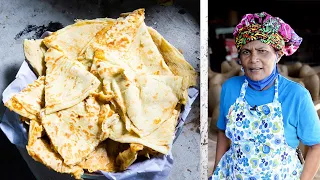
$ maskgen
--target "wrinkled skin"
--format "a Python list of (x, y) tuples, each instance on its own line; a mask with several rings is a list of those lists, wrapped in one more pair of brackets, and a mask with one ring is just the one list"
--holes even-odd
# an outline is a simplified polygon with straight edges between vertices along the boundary
[(274, 48), (266, 44), (261, 42), (261, 41), (256, 40), (250, 42), (243, 46), (241, 50), (240, 51), (240, 62), (244, 69), (245, 75), (249, 77), (250, 79), (255, 81), (259, 81), (269, 76), (274, 68), (275, 68), (275, 64), (280, 60), (281, 56), (278, 56), (277, 53), (274, 49)]

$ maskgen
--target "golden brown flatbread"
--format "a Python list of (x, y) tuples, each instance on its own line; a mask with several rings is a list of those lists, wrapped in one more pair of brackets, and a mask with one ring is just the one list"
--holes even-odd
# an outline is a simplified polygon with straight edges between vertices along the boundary
[(54, 48), (50, 48), (45, 52), (44, 56), (45, 66), (46, 71), (46, 75), (50, 74), (56, 67), (60, 61), (61, 59), (65, 58), (64, 55), (64, 53), (60, 50)]
[(123, 68), (131, 79), (132, 79), (134, 75), (142, 75), (146, 74), (155, 75), (173, 75), (153, 41), (144, 22), (144, 9), (139, 9), (134, 11), (123, 18), (118, 18), (112, 27), (104, 29), (97, 33), (97, 34), (89, 44), (83, 55), (86, 59), (90, 59), (94, 62), (91, 69), (92, 72), (96, 72), (97, 66), (96, 68), (95, 62), (99, 60), (106, 61), (111, 64)]
[[(163, 122), (161, 126), (150, 134), (148, 136), (140, 137), (135, 133), (131, 131), (127, 131), (124, 122), (120, 119), (120, 115), (116, 113), (111, 109), (104, 110), (110, 114), (104, 119), (107, 123), (102, 123), (102, 131), (108, 134), (109, 138), (115, 141), (123, 143), (132, 143), (141, 144), (150, 148), (163, 154), (167, 154), (170, 146), (173, 140), (174, 136), (175, 127), (176, 121), (179, 115), (179, 110), (174, 110), (171, 117), (167, 120)], [(105, 106), (102, 108), (110, 108), (110, 106)]]
[(80, 163), (79, 164), (80, 167), (87, 170), (92, 173), (93, 172), (99, 171), (99, 170), (107, 172), (115, 172), (117, 171), (117, 167), (115, 163), (115, 156), (108, 152), (108, 148), (109, 148), (107, 143), (103, 142), (104, 143), (99, 144), (99, 146), (90, 154), (85, 158), (85, 160)]
[(44, 86), (45, 78), (44, 76), (40, 76), (37, 80), (30, 84), (26, 87), (20, 92), (16, 94), (9, 100), (5, 103), (5, 106), (9, 108), (12, 112), (13, 111), (22, 116), (32, 120), (38, 120), (38, 115), (40, 111), (44, 106)]
[(132, 130), (140, 136), (143, 137), (148, 135), (161, 126), (163, 122), (171, 117), (175, 108), (183, 97), (183, 93), (187, 89), (182, 89), (182, 77), (178, 76), (168, 76), (152, 75), (138, 76), (131, 82), (128, 77), (122, 69), (117, 67), (108, 65), (107, 62), (98, 62), (98, 71), (103, 80), (104, 88), (104, 92), (112, 91), (115, 95), (115, 99), (123, 114), (122, 118), (130, 118), (130, 129), (127, 129), (128, 131)]
[(132, 143), (128, 149), (122, 152), (120, 152), (116, 159), (116, 164), (118, 164), (120, 165), (119, 170), (122, 171), (126, 170), (129, 166), (135, 162), (138, 156), (138, 151), (144, 150), (143, 149), (143, 145), (139, 144), (136, 144)]
[[(61, 50), (70, 60), (77, 60), (79, 54), (88, 43), (100, 30), (104, 28), (109, 27), (113, 24), (115, 20), (108, 18), (96, 18), (98, 19), (86, 20), (77, 20), (74, 24), (66, 26), (66, 27), (55, 32), (50, 35), (43, 40), (44, 44), (49, 48), (53, 48)], [(88, 69), (86, 62), (82, 64)]]
[(27, 149), (33, 159), (60, 173), (69, 173), (79, 180), (85, 171), (92, 173), (100, 170), (110, 172), (119, 172), (125, 170), (137, 160), (138, 156), (149, 157), (168, 153), (173, 141), (175, 129), (182, 104), (186, 104), (188, 98), (187, 89), (196, 84), (197, 74), (179, 51), (168, 42), (156, 31), (145, 24), (145, 9), (141, 8), (132, 12), (124, 13), (118, 19), (100, 18), (89, 20), (76, 20), (75, 23), (55, 32), (43, 40), (25, 40), (24, 45), (25, 56), (39, 77), (39, 79), (9, 100), (6, 106), (21, 115), (23, 122), (30, 123), (29, 138)]
[(32, 67), (37, 76), (44, 76), (45, 74), (45, 69), (44, 54), (48, 48), (43, 44), (42, 39), (32, 40), (25, 39), (23, 43), (24, 53), (25, 56), (27, 60)]
[(79, 103), (89, 96), (90, 93), (95, 91), (98, 87), (100, 85), (100, 81), (92, 74), (85, 69), (82, 64), (76, 61), (69, 60), (65, 55), (58, 60), (56, 67), (46, 76), (45, 95), (45, 102), (46, 114), (48, 114), (68, 108), (73, 106)]
[(90, 96), (85, 100), (81, 102), (70, 108), (53, 113), (47, 114), (42, 113), (41, 116), (42, 123), (51, 142), (55, 150), (60, 154), (64, 161), (68, 165), (75, 165), (82, 161), (86, 157), (93, 152), (100, 142), (105, 139), (100, 139), (101, 129), (99, 126), (99, 118), (100, 106), (94, 97)]
[(152, 27), (148, 27), (148, 30), (154, 42), (164, 59), (169, 68), (172, 72), (175, 75), (184, 77), (184, 87), (187, 87), (196, 86), (197, 82), (197, 73), (194, 69), (185, 59), (179, 50), (177, 49), (172, 45), (159, 33), (154, 29)]
[(46, 141), (42, 138), (43, 128), (38, 122), (31, 120), (30, 124), (28, 144), (26, 148), (30, 156), (37, 161), (43, 164), (49, 168), (55, 170), (56, 172), (63, 173), (69, 173), (73, 175), (76, 179), (81, 179), (81, 176), (84, 172), (82, 168), (78, 166), (69, 166), (64, 163), (62, 158), (59, 155), (59, 154), (54, 151)]

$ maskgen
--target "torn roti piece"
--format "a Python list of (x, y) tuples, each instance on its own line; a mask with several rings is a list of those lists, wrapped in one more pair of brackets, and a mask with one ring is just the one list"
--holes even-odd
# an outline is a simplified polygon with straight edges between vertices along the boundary
[(117, 157), (111, 154), (113, 153), (108, 152), (109, 147), (110, 148), (106, 142), (101, 142), (98, 147), (82, 161), (79, 165), (82, 168), (88, 170), (90, 173), (99, 171), (111, 172), (115, 172), (117, 171), (117, 167), (115, 163), (115, 158)]
[(30, 156), (35, 160), (43, 164), (49, 168), (52, 169), (57, 172), (62, 173), (67, 173), (71, 174), (77, 179), (81, 179), (81, 177), (84, 172), (82, 168), (78, 166), (69, 166), (64, 163), (63, 160), (59, 154), (54, 151), (46, 141), (42, 138), (43, 128), (38, 122), (31, 120), (29, 130), (29, 135), (28, 144), (26, 148)]
[(152, 75), (173, 75), (169, 68), (165, 62), (161, 54), (154, 43), (148, 31), (146, 24), (143, 22), (137, 30), (137, 32), (131, 45), (128, 50), (121, 59), (138, 75), (145, 75), (143, 74)]
[(43, 44), (42, 39), (32, 40), (25, 39), (23, 43), (24, 53), (25, 57), (32, 67), (32, 68), (37, 75), (38, 76), (44, 76), (45, 74), (45, 69), (44, 54), (48, 48)]
[(157, 156), (161, 154), (161, 153), (158, 152), (148, 147), (144, 146), (143, 150), (138, 152), (138, 156), (143, 156), (149, 159), (151, 158), (150, 155), (153, 156)]
[(124, 18), (120, 17), (116, 21), (110, 28), (105, 28), (98, 32), (92, 40), (88, 45), (86, 50), (82, 52), (86, 59), (91, 59), (92, 61), (94, 56), (100, 59), (105, 59), (104, 55), (101, 50), (105, 50), (108, 56), (107, 58), (111, 58), (116, 59), (120, 57), (128, 48), (132, 44), (133, 38), (137, 32), (138, 27), (143, 23), (144, 19), (144, 9), (139, 9), (134, 11), (128, 16)]
[(100, 106), (99, 121), (99, 126), (101, 129), (100, 140), (107, 139), (109, 136), (109, 130), (108, 128), (115, 123), (119, 118), (119, 116), (111, 109), (109, 104), (104, 104)]
[(148, 135), (161, 126), (162, 123), (171, 117), (175, 108), (180, 101), (183, 101), (183, 93), (187, 90), (182, 88), (182, 77), (178, 76), (166, 76), (154, 75), (136, 76), (135, 81), (130, 81), (126, 74), (122, 71), (113, 66), (109, 66), (106, 62), (98, 62), (98, 71), (103, 80), (105, 91), (112, 91), (115, 95), (115, 99), (123, 114), (123, 116), (127, 116), (132, 124), (131, 129), (127, 129), (128, 131), (132, 130), (140, 136), (142, 137)]
[(100, 139), (101, 129), (99, 125), (99, 117), (100, 107), (97, 101), (91, 96), (86, 99), (86, 100), (81, 102), (70, 108), (63, 110), (47, 115), (43, 113), (41, 117), (43, 127), (44, 127), (48, 136), (49, 137), (54, 148), (61, 156), (67, 165), (74, 165), (80, 162), (91, 153), (93, 152), (100, 142), (105, 139)]
[(179, 115), (179, 111), (174, 110), (171, 117), (162, 123), (160, 127), (147, 136), (143, 137), (140, 137), (136, 134), (132, 132), (127, 131), (124, 122), (120, 118), (118, 114), (111, 110), (111, 115), (104, 120), (108, 123), (102, 123), (102, 131), (108, 133), (110, 139), (117, 142), (126, 143), (132, 143), (141, 144), (163, 154), (167, 154), (169, 152), (169, 148), (172, 143), (174, 136), (175, 126), (177, 119)]
[(139, 151), (143, 150), (143, 145), (139, 144), (131, 143), (129, 148), (126, 150), (122, 152), (120, 152), (116, 159), (116, 163), (119, 167), (119, 170), (122, 171), (126, 170), (128, 167), (136, 161), (138, 154)]
[(96, 18), (98, 19), (86, 20), (77, 20), (74, 24), (66, 26), (66, 27), (55, 32), (50, 35), (43, 40), (44, 44), (49, 48), (53, 47), (60, 50), (65, 53), (66, 56), (72, 60), (77, 60), (79, 54), (88, 43), (96, 34), (98, 32), (102, 29), (111, 26), (115, 20), (108, 18)]
[(11, 99), (6, 102), (5, 101), (5, 106), (9, 108), (12, 112), (13, 111), (22, 116), (32, 120), (38, 120), (38, 115), (40, 111), (44, 106), (44, 88), (45, 78), (44, 76), (40, 76), (37, 80), (30, 84), (26, 87), (20, 92), (12, 96)]
[(104, 29), (97, 34), (89, 44), (85, 52), (84, 52), (87, 59), (92, 59), (94, 63), (97, 60), (106, 61), (111, 64), (122, 67), (126, 72), (130, 78), (135, 75), (142, 75), (146, 74), (155, 75), (173, 75), (153, 41), (144, 22), (144, 9), (140, 9), (129, 13), (125, 18), (118, 18), (114, 25), (109, 29)]
[(158, 48), (165, 61), (169, 68), (172, 72), (175, 75), (184, 77), (184, 86), (188, 88), (197, 84), (197, 73), (194, 69), (185, 59), (179, 50), (177, 49), (172, 45), (159, 33), (154, 29), (152, 27), (148, 27), (148, 30), (153, 40), (153, 41)]
[(64, 53), (60, 50), (54, 48), (49, 48), (46, 52), (45, 51), (44, 58), (46, 69), (45, 67), (46, 71), (46, 75), (50, 74), (53, 70), (56, 66), (57, 67), (58, 62), (63, 58), (65, 58), (64, 55)]
[(47, 74), (46, 78), (45, 93), (45, 104), (46, 114), (48, 114), (71, 107), (79, 103), (85, 99), (90, 93), (95, 91), (98, 87), (100, 85), (100, 81), (92, 74), (85, 69), (82, 64), (76, 61), (69, 60), (68, 58), (64, 56), (57, 63), (56, 67), (54, 67), (51, 73)]
[[(20, 121), (21, 121), (29, 125), (30, 123), (30, 119), (27, 118), (20, 115), (19, 116)], [(38, 119), (37, 118), (37, 120), (38, 120)]]
[(126, 89), (124, 84), (119, 85), (122, 92), (122, 96), (124, 97), (124, 101), (127, 111), (128, 118), (129, 118), (133, 125), (137, 130), (132, 129), (138, 134), (143, 137), (148, 135), (161, 126), (163, 122), (167, 120), (172, 116), (176, 106), (182, 98), (182, 92), (185, 91), (181, 88), (182, 84), (182, 77), (176, 76), (157, 76), (153, 75), (151, 76), (144, 76), (136, 77), (136, 84), (130, 84), (128, 88)]

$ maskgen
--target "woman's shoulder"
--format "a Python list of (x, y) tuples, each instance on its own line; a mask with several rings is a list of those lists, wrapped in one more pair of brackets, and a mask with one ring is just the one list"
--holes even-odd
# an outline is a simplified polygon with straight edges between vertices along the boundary
[(299, 83), (289, 79), (288, 78), (281, 75), (279, 75), (279, 89), (280, 87), (282, 92), (298, 94), (305, 94), (310, 92), (303, 86)]

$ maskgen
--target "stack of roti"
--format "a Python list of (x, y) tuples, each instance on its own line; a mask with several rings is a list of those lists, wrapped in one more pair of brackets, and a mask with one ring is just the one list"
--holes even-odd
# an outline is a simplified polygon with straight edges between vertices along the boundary
[(90, 20), (76, 20), (75, 23), (53, 33), (44, 39), (24, 41), (24, 52), (27, 60), (39, 78), (5, 103), (8, 108), (20, 115), (23, 122), (29, 125), (27, 151), (33, 159), (60, 173), (69, 173), (79, 180), (85, 171), (91, 173), (99, 170), (109, 172), (120, 172), (125, 170), (140, 157), (150, 158), (160, 154), (167, 154), (172, 143), (176, 124), (182, 106), (188, 102), (187, 94), (188, 88), (196, 85), (197, 74), (194, 69), (177, 49), (167, 41), (154, 29), (146, 25), (144, 21), (144, 9), (138, 9), (132, 12), (122, 14), (118, 19), (102, 18)]

